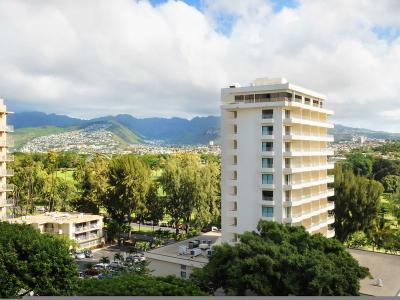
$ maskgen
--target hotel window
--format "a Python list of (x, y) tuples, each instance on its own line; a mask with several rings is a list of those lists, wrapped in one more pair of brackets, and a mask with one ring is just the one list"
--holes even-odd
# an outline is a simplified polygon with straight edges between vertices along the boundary
[(245, 103), (254, 103), (254, 94), (249, 94), (251, 95), (245, 95)]
[(235, 102), (243, 102), (244, 100), (244, 95), (235, 95)]
[(285, 174), (285, 184), (288, 185), (292, 183), (292, 178), (291, 174), (287, 174), (286, 176)]
[(286, 152), (290, 152), (291, 150), (291, 143), (289, 142), (285, 142), (285, 150)]
[(181, 278), (186, 278), (187, 276), (186, 272), (182, 271), (181, 272)]
[(271, 174), (262, 174), (262, 184), (273, 184), (273, 175)]
[(273, 135), (273, 126), (262, 126), (262, 135)]
[(291, 159), (289, 158), (285, 158), (285, 168), (290, 168), (291, 166)]
[(233, 165), (237, 165), (237, 157), (235, 154), (233, 157)]
[(184, 265), (181, 265), (181, 270), (186, 270), (186, 267), (188, 266)]
[(237, 140), (233, 140), (233, 149), (237, 149)]
[(237, 117), (237, 111), (234, 111), (233, 114), (234, 119), (238, 118)]
[(289, 126), (285, 126), (285, 135), (290, 135), (291, 133), (291, 127)]
[(262, 142), (262, 151), (265, 152), (273, 151), (273, 143), (271, 142)]
[(291, 207), (286, 207), (285, 210), (285, 217), (288, 218), (291, 216)]
[(285, 191), (285, 200), (287, 201), (291, 201), (291, 191), (289, 190), (287, 191)]
[(262, 200), (267, 201), (273, 201), (273, 191), (271, 191), (263, 190), (262, 193)]
[(233, 127), (234, 134), (237, 134), (237, 126), (236, 123)]
[(262, 110), (262, 119), (272, 119), (273, 117), (273, 111), (272, 109), (270, 110)]
[(262, 168), (273, 168), (273, 158), (262, 158)]
[(291, 111), (289, 110), (285, 110), (285, 118), (289, 119), (291, 116)]
[(263, 206), (262, 209), (262, 216), (265, 217), (272, 218), (273, 216), (273, 211), (274, 213), (273, 207), (265, 206)]

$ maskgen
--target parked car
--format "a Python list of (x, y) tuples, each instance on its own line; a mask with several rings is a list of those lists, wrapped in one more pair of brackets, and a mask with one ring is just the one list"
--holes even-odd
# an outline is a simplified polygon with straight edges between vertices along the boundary
[(91, 250), (85, 250), (84, 253), (85, 257), (88, 258), (92, 258), (93, 256), (93, 254)]
[(113, 269), (117, 269), (118, 270), (123, 268), (123, 267), (121, 263), (117, 261), (114, 261), (110, 263), (109, 267)]
[(79, 260), (84, 259), (85, 259), (85, 255), (84, 252), (78, 251), (76, 252), (75, 253), (75, 258)]
[(106, 263), (99, 263), (95, 265), (95, 269), (105, 269), (109, 268), (110, 264)]
[(130, 256), (126, 257), (125, 261), (129, 263), (136, 263), (140, 261), (140, 259), (136, 256)]

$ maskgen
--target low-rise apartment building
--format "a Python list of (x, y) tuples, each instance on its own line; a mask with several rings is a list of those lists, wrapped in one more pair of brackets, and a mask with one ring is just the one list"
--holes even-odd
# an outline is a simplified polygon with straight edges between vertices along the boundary
[(186, 240), (154, 249), (145, 253), (145, 257), (149, 262), (149, 268), (154, 276), (163, 276), (174, 275), (180, 278), (189, 278), (194, 268), (201, 268), (208, 263), (208, 257), (213, 246), (219, 243), (220, 233), (214, 232), (209, 232), (199, 236)]
[(96, 247), (104, 242), (103, 235), (103, 217), (99, 215), (76, 213), (51, 212), (37, 215), (24, 216), (7, 220), (11, 223), (28, 224), (37, 229), (42, 233), (47, 233), (58, 234), (66, 236), (70, 239), (76, 241), (80, 248), (85, 248)]

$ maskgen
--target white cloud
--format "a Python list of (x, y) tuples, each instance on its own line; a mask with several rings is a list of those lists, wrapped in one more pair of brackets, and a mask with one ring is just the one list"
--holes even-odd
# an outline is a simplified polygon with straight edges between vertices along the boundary
[[(400, 103), (400, 38), (392, 35), (400, 31), (400, 3), (396, 0), (371, 1), (323, 0), (301, 0), (297, 7), (274, 12), (271, 2), (264, 0), (204, 0), (204, 10), (200, 11), (180, 1), (173, 1), (154, 7), (149, 2), (126, 0), (44, 1), (0, 0), (0, 96), (17, 104), (30, 105), (38, 110), (88, 117), (107, 114), (130, 113), (136, 116), (192, 116), (218, 113), (219, 88), (231, 82), (247, 83), (260, 76), (283, 76), (295, 83), (328, 95), (328, 105), (336, 110), (335, 121), (345, 124), (400, 132), (398, 120), (389, 113), (397, 110)], [(228, 36), (217, 31), (221, 18), (233, 16), (235, 21)], [(375, 34), (376, 28), (391, 33), (389, 40)]]

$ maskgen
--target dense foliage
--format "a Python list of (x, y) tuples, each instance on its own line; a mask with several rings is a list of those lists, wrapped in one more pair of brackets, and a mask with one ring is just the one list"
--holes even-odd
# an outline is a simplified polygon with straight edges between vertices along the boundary
[(196, 269), (191, 278), (204, 290), (212, 293), (222, 287), (227, 295), (272, 295), (276, 296), (287, 295), (307, 296), (316, 295), (358, 295), (360, 286), (358, 281), (369, 274), (367, 269), (359, 266), (357, 262), (337, 240), (326, 238), (319, 234), (311, 235), (302, 227), (292, 227), (272, 222), (260, 221), (258, 225), (258, 232), (247, 232), (240, 236), (240, 243), (233, 245), (225, 244), (213, 247), (214, 251), (208, 264), (202, 269)]
[(87, 279), (81, 280), (76, 294), (80, 296), (201, 296), (206, 294), (190, 281), (188, 280), (179, 279), (173, 276), (163, 277), (139, 276), (140, 275), (126, 273), (115, 277), (102, 279)]
[(69, 254), (68, 243), (53, 235), (41, 234), (28, 225), (11, 224), (4, 222), (0, 222), (0, 298), (12, 298), (24, 295), (32, 291), (36, 295), (45, 296), (70, 295), (75, 291), (76, 285), (77, 267), (73, 259)]
[(373, 225), (373, 221), (377, 217), (379, 201), (383, 191), (383, 187), (379, 182), (362, 177), (354, 175), (352, 170), (348, 170), (340, 165), (337, 165), (334, 172), (335, 178), (334, 186), (335, 190), (335, 194), (333, 198), (335, 202), (335, 223), (334, 223), (336, 238), (343, 242), (353, 233), (370, 229)]

